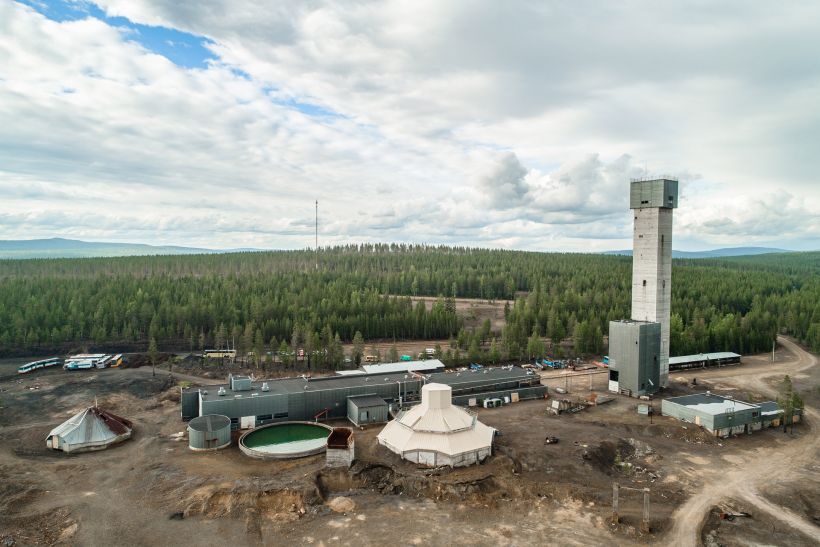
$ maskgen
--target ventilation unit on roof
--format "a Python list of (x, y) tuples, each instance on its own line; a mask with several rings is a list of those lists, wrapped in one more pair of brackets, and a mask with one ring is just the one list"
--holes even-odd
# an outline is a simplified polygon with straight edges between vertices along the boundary
[(226, 395), (226, 389), (223, 387), (219, 387), (218, 392), (218, 396), (222, 396)]

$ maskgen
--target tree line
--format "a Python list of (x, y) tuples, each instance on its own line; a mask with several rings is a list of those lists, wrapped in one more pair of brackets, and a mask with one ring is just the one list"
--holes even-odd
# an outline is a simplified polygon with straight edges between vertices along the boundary
[[(4, 355), (61, 351), (86, 346), (145, 350), (152, 337), (163, 351), (233, 346), (240, 350), (277, 351), (312, 348), (325, 364), (335, 364), (342, 343), (352, 342), (358, 332), (363, 341), (453, 338), (453, 346), (479, 358), (518, 359), (549, 350), (544, 341), (571, 339), (576, 353), (603, 353), (609, 321), (630, 316), (631, 257), (605, 255), (531, 252), (393, 244), (340, 246), (321, 250), (118, 258), (0, 260), (0, 352)], [(770, 349), (777, 332), (791, 335), (820, 351), (820, 253), (792, 253), (780, 255), (673, 261), (671, 349), (673, 354), (728, 350), (746, 353)], [(507, 322), (502, 332), (488, 332), (482, 327), (465, 330), (453, 298), (514, 299), (506, 311)], [(430, 309), (410, 297), (435, 298)]]

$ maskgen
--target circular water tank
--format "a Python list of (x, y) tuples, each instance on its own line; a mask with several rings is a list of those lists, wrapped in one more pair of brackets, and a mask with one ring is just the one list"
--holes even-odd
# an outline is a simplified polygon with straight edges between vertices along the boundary
[(188, 423), (189, 448), (196, 451), (216, 450), (230, 446), (231, 442), (231, 420), (226, 416), (213, 414), (201, 416), (193, 419)]
[(312, 422), (289, 421), (265, 425), (245, 433), (239, 438), (239, 447), (242, 452), (251, 457), (259, 459), (286, 459), (303, 457), (318, 454), (325, 451), (327, 447), (327, 442), (333, 428), (320, 423)]

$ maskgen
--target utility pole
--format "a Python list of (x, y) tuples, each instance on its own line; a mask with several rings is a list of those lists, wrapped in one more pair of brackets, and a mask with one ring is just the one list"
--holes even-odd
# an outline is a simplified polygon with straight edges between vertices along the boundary
[(617, 525), (619, 521), (619, 516), (618, 512), (619, 508), (619, 486), (617, 482), (613, 482), (613, 487), (612, 509), (611, 524)]
[(642, 532), (646, 533), (650, 533), (649, 512), (649, 505), (650, 507), (649, 497), (650, 489), (645, 487), (644, 491), (643, 518), (641, 522), (640, 528)]

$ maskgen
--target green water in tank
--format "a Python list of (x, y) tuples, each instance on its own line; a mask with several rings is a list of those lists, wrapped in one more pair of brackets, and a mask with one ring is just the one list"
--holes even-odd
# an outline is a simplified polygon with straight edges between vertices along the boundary
[(295, 453), (319, 448), (325, 444), (330, 433), (328, 429), (320, 426), (305, 424), (283, 424), (257, 430), (247, 435), (244, 440), (245, 446), (261, 452), (274, 453)]

